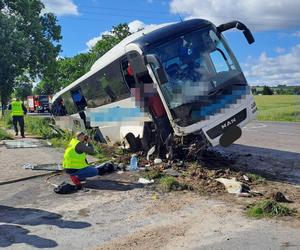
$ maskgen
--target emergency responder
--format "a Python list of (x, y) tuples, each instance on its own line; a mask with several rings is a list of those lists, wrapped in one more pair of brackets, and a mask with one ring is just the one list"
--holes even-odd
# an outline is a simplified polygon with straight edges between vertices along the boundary
[(86, 154), (93, 154), (94, 150), (93, 146), (91, 142), (91, 138), (83, 132), (77, 132), (76, 137), (71, 140), (64, 154), (63, 166), (68, 174), (69, 174), (72, 181), (79, 189), (82, 187), (81, 181), (84, 181), (86, 178), (114, 171), (114, 167), (111, 163), (107, 163), (103, 164), (98, 167), (93, 166), (88, 164), (86, 157)]
[(13, 99), (8, 108), (11, 112), (12, 117), (13, 121), (14, 131), (15, 129), (15, 135), (18, 136), (18, 128), (17, 124), (19, 124), (21, 134), (22, 138), (25, 138), (24, 129), (24, 115), (26, 115), (27, 111), (26, 107), (25, 106), (19, 99), (20, 98), (15, 98), (17, 99)]

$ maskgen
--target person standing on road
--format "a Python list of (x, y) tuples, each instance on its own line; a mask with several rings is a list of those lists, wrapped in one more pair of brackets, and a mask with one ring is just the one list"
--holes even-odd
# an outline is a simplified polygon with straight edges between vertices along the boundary
[(87, 178), (102, 174), (105, 172), (111, 172), (114, 170), (114, 166), (109, 163), (104, 164), (98, 167), (93, 166), (88, 164), (86, 157), (86, 154), (94, 154), (94, 148), (91, 142), (91, 138), (83, 132), (77, 132), (76, 137), (71, 140), (64, 154), (63, 167), (70, 176), (72, 182), (80, 189), (82, 186), (81, 181), (83, 181)]
[(24, 104), (17, 98), (16, 99), (12, 101), (8, 108), (11, 112), (13, 123), (14, 129), (15, 131), (15, 135), (18, 136), (18, 127), (17, 125), (19, 124), (21, 134), (22, 138), (25, 138), (24, 127), (24, 115), (26, 115), (27, 111), (27, 110)]

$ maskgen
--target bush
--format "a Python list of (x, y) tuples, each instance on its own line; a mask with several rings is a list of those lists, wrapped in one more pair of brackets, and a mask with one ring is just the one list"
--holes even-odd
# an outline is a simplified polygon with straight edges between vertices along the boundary
[(294, 209), (290, 209), (289, 207), (282, 205), (277, 202), (273, 200), (264, 200), (260, 201), (257, 203), (248, 207), (247, 210), (247, 215), (251, 217), (260, 218), (265, 217), (284, 216), (290, 216), (294, 215), (297, 211)]
[(4, 112), (4, 116), (1, 117), (1, 124), (4, 128), (11, 129), (13, 127), (12, 118), (10, 114), (10, 111), (6, 110)]
[(0, 140), (11, 139), (13, 139), (11, 135), (9, 134), (4, 130), (0, 128)]
[(26, 116), (25, 119), (25, 131), (26, 131), (31, 134), (35, 135), (40, 136), (45, 139), (48, 139), (54, 136), (52, 128), (48, 125), (51, 124), (53, 124), (53, 120), (51, 118), (47, 118), (35, 117)]

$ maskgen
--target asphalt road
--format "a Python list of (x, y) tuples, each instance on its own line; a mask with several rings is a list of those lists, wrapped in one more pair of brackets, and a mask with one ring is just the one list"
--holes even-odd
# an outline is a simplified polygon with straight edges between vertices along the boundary
[(292, 122), (264, 122), (254, 121), (243, 128), (242, 137), (235, 144), (240, 144), (265, 148), (286, 151), (300, 153), (300, 123)]
[(254, 121), (243, 128), (242, 137), (229, 147), (225, 148), (218, 146), (217, 149), (227, 154), (233, 154), (237, 159), (237, 164), (241, 166), (239, 170), (254, 172), (270, 178), (295, 184), (300, 185), (300, 123), (278, 122), (262, 122)]

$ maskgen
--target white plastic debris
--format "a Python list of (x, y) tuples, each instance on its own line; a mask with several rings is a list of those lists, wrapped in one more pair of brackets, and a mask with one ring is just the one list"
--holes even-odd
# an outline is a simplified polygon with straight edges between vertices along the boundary
[(229, 193), (236, 194), (240, 194), (242, 191), (242, 183), (236, 180), (236, 178), (229, 179), (223, 178), (218, 178), (215, 180), (223, 184), (228, 192)]
[(139, 178), (138, 181), (138, 183), (146, 184), (150, 184), (155, 182), (154, 181), (153, 179), (151, 180), (150, 180), (143, 178)]
[(162, 159), (158, 158), (155, 158), (154, 160), (154, 164), (161, 164), (162, 163)]
[(243, 177), (245, 181), (249, 181), (249, 177), (245, 175), (243, 175)]
[(31, 163), (27, 163), (23, 165), (23, 168), (26, 169), (33, 169), (34, 167)]
[(155, 151), (155, 145), (147, 152), (147, 156), (146, 157), (149, 162), (150, 157)]

